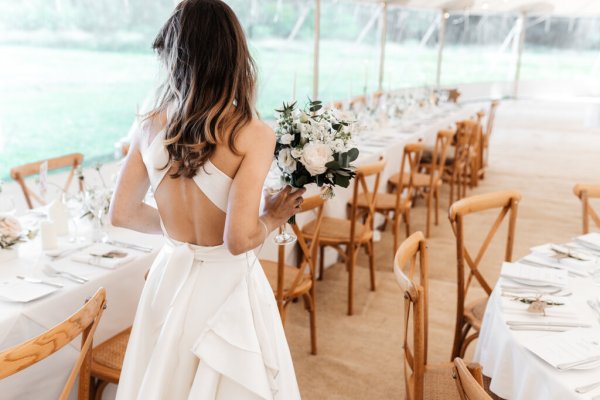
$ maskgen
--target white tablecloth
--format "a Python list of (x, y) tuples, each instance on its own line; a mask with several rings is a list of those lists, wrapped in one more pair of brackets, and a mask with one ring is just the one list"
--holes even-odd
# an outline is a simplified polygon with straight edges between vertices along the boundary
[[(153, 247), (155, 251), (150, 254), (132, 251), (138, 256), (130, 263), (118, 267), (112, 270), (75, 263), (67, 257), (53, 264), (58, 268), (89, 277), (89, 282), (81, 285), (61, 278), (50, 278), (42, 273), (42, 267), (47, 259), (41, 252), (41, 244), (39, 239), (22, 245), (19, 249), (20, 258), (0, 263), (0, 281), (12, 279), (17, 275), (47, 279), (65, 284), (63, 288), (42, 299), (26, 303), (13, 303), (0, 300), (0, 349), (5, 349), (35, 336), (61, 322), (83, 305), (86, 299), (92, 296), (99, 287), (104, 287), (107, 292), (107, 306), (95, 335), (95, 345), (100, 343), (131, 325), (144, 282), (144, 275), (150, 266), (163, 239), (159, 236), (144, 235), (119, 229), (113, 229), (110, 233), (111, 238)], [(0, 381), (0, 396), (1, 400), (57, 399), (78, 354), (79, 340), (41, 362), (12, 376)]]
[[(600, 380), (600, 369), (560, 371), (554, 368), (525, 348), (522, 343), (555, 333), (535, 331), (511, 331), (506, 323), (507, 319), (522, 320), (522, 317), (506, 313), (503, 307), (512, 300), (501, 296), (503, 279), (500, 279), (489, 299), (476, 349), (475, 360), (482, 365), (484, 374), (492, 378), (490, 390), (502, 398), (510, 400), (553, 400), (590, 399), (600, 394), (600, 387), (584, 395), (574, 392), (576, 387), (592, 383)], [(576, 309), (580, 319), (592, 325), (600, 325), (597, 318), (585, 301), (600, 295), (600, 286), (596, 285), (589, 279), (571, 277), (568, 289), (574, 293), (566, 299), (570, 306)]]

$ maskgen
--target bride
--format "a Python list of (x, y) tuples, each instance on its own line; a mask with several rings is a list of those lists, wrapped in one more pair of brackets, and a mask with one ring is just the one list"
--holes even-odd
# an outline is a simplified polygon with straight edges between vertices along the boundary
[[(176, 8), (157, 36), (153, 45), (168, 75), (158, 93), (154, 108), (138, 120), (130, 150), (120, 175), (110, 210), (113, 225), (148, 233), (164, 234), (166, 242), (152, 265), (139, 304), (126, 354), (116, 399), (300, 399), (291, 358), (272, 290), (252, 250), (259, 246), (271, 231), (297, 212), (304, 190), (294, 192), (288, 187), (266, 198), (263, 213), (259, 214), (263, 184), (272, 162), (275, 140), (272, 130), (258, 119), (254, 105), (256, 80), (254, 63), (249, 53), (244, 33), (233, 11), (221, 0), (183, 0)], [(142, 201), (151, 185), (158, 210)]]

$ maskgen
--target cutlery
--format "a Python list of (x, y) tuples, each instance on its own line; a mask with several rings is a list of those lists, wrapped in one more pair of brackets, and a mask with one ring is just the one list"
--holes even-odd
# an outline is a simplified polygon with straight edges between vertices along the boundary
[(588, 254), (582, 251), (578, 251), (567, 246), (558, 245), (554, 244), (550, 244), (550, 249), (557, 254), (561, 256), (565, 256), (571, 258), (582, 261), (592, 261), (592, 257)]
[(34, 278), (27, 277), (20, 275), (16, 275), (17, 278), (30, 283), (42, 284), (58, 288), (62, 288), (64, 287), (62, 284), (48, 281)]
[(600, 305), (597, 304), (595, 300), (590, 299), (587, 302), (590, 307), (595, 312), (597, 317), (598, 317), (598, 321), (600, 321)]
[(78, 275), (65, 271), (61, 271), (56, 269), (49, 264), (45, 264), (45, 268), (43, 272), (50, 276), (60, 276), (71, 281), (82, 284), (88, 282), (88, 279), (82, 276)]
[(600, 251), (593, 250), (588, 248), (583, 248), (567, 244), (564, 246), (571, 250), (573, 250), (591, 257), (600, 257)]
[(104, 243), (118, 247), (127, 248), (137, 250), (143, 252), (149, 253), (153, 251), (153, 249), (152, 248), (134, 244), (113, 240), (108, 240)]
[(577, 327), (588, 328), (592, 326), (590, 324), (578, 323), (574, 322), (542, 321), (536, 322), (538, 321), (507, 321), (507, 325), (512, 326), (542, 326), (565, 327)]
[(578, 361), (567, 363), (566, 363), (559, 364), (555, 367), (560, 370), (567, 370), (588, 364), (594, 363), (600, 361), (600, 355), (596, 355), (596, 356), (589, 357)]
[(574, 239), (576, 243), (586, 248), (595, 252), (599, 252), (600, 250), (600, 248), (594, 244), (587, 241), (579, 238), (576, 238)]
[[(576, 392), (581, 394), (586, 393), (595, 389), (596, 388), (600, 387), (600, 381), (598, 381), (593, 383), (575, 388), (575, 390)], [(599, 398), (597, 395), (594, 399)]]
[(55, 255), (51, 255), (47, 256), (49, 257), (54, 261), (59, 260), (69, 255), (76, 253), (89, 247), (93, 245), (93, 243), (90, 243), (85, 245), (65, 250)]
[(555, 269), (561, 270), (562, 269), (566, 270), (571, 274), (582, 277), (589, 277), (589, 274), (585, 272), (579, 271), (574, 268), (569, 267), (565, 265), (561, 267), (539, 262), (533, 261), (526, 259), (523, 259), (519, 260), (520, 263), (530, 265), (535, 267)]
[(512, 330), (519, 331), (535, 331), (558, 332), (564, 332), (573, 328), (571, 327), (545, 326), (533, 325), (526, 325), (522, 326), (518, 325), (519, 326), (510, 326), (511, 331)]
[(501, 285), (501, 289), (512, 292), (518, 292), (535, 293), (552, 295), (560, 292), (564, 289), (556, 287), (541, 287), (537, 288), (518, 286)]

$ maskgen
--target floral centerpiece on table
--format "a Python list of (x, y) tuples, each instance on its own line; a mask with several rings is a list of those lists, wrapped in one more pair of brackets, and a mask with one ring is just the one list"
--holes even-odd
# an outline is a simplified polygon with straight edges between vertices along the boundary
[(323, 108), (321, 101), (310, 101), (303, 109), (296, 109), (296, 102), (289, 104), (284, 103), (281, 109), (275, 110), (279, 115), (275, 131), (277, 139), (275, 151), (275, 157), (284, 182), (296, 188), (301, 188), (310, 183), (316, 183), (321, 189), (321, 196), (325, 199), (334, 198), (334, 186), (348, 187), (355, 175), (354, 167), (350, 164), (358, 158), (359, 152), (352, 140), (352, 122), (342, 118), (336, 109)]
[[(114, 189), (107, 184), (101, 172), (103, 165), (100, 163), (96, 163), (93, 168), (99, 177), (100, 185), (84, 185), (84, 190), (82, 202), (83, 212), (81, 218), (88, 218), (95, 221), (101, 225), (104, 225), (104, 217), (108, 214)], [(84, 179), (83, 169), (79, 166), (76, 173), (77, 178), (86, 182), (89, 181)]]
[(25, 238), (23, 234), (22, 235), (23, 230), (20, 223), (15, 217), (8, 215), (0, 215), (0, 249), (9, 249), (19, 243), (24, 241)]

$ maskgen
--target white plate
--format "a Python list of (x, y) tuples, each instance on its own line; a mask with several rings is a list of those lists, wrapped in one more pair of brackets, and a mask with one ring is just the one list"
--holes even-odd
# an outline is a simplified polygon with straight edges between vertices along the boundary
[(525, 286), (536, 287), (551, 287), (559, 289), (557, 286), (544, 282), (535, 281), (510, 277), (502, 277), (505, 279), (511, 280), (515, 282)]
[(6, 301), (21, 303), (24, 303), (39, 299), (49, 295), (57, 290), (58, 288), (43, 284), (32, 283), (20, 280), (13, 279), (0, 282), (0, 299)]

